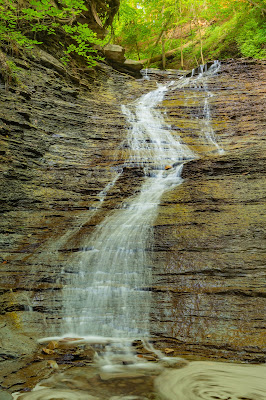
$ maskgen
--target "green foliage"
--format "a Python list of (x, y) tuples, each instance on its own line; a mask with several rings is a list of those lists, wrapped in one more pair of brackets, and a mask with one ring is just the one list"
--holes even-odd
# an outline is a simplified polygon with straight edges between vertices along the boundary
[[(157, 55), (165, 51), (176, 49), (175, 55), (177, 64), (184, 58), (188, 66), (193, 63), (214, 58), (241, 55), (246, 57), (265, 58), (265, 34), (266, 26), (262, 16), (265, 12), (264, 0), (120, 0), (120, 11), (113, 23), (112, 38), (113, 42), (125, 46), (129, 57), (134, 58), (149, 59), (152, 54)], [(87, 24), (81, 24), (77, 21), (84, 11), (88, 11), (86, 5), (89, 1), (81, 0), (0, 0), (0, 48), (17, 53), (29, 50), (36, 45), (50, 42), (56, 37), (60, 39), (61, 59), (65, 66), (74, 55), (84, 58), (89, 66), (94, 66), (99, 58), (95, 49), (99, 46), (103, 46), (104, 42), (98, 39)], [(102, 10), (99, 15), (104, 25), (108, 18)], [(107, 1), (106, 10), (109, 7)]]
[(71, 44), (66, 48), (65, 54), (69, 54), (74, 52), (83, 57), (87, 60), (90, 65), (96, 65), (96, 60), (102, 60), (99, 56), (93, 55), (90, 53), (98, 53), (91, 45), (92, 43), (96, 45), (103, 45), (103, 41), (97, 38), (96, 34), (89, 28), (87, 24), (83, 24), (77, 23), (79, 24), (73, 26), (67, 25), (62, 26), (65, 32), (71, 36), (71, 38), (75, 40), (75, 44)]
[(0, 44), (6, 44), (10, 46), (12, 50), (17, 50), (18, 47), (25, 48), (29, 49), (33, 47), (33, 45), (40, 43), (35, 40), (30, 39), (23, 35), (20, 29), (18, 29), (19, 23), (19, 18), (17, 14), (17, 9), (15, 6), (15, 2), (11, 0), (7, 3), (5, 0), (0, 0)]
[(145, 16), (143, 13), (142, 8), (138, 8), (131, 4), (131, 1), (121, 0), (120, 6), (119, 13), (115, 19), (113, 25), (113, 30), (115, 34), (114, 42), (120, 43), (120, 37), (123, 43), (127, 48), (129, 53), (135, 58), (137, 55), (136, 43), (138, 43), (145, 39), (149, 34), (149, 26), (146, 25), (145, 20)]
[[(201, 63), (204, 57), (205, 61), (212, 59), (239, 56), (259, 58), (265, 58), (265, 35), (266, 27), (262, 17), (265, 12), (265, 5), (264, 0), (132, 0), (121, 0), (120, 14), (114, 25), (114, 42), (123, 45), (126, 49), (128, 56), (134, 58), (149, 59), (151, 54), (158, 55), (162, 54), (162, 45), (166, 51), (175, 49), (175, 56), (177, 67), (183, 55), (186, 62), (186, 66), (190, 67), (197, 62)], [(170, 23), (164, 33), (164, 37), (156, 44), (165, 23), (171, 14)]]
[(65, 39), (62, 48), (65, 55), (61, 57), (65, 65), (68, 61), (70, 52), (85, 58), (89, 66), (94, 66), (99, 58), (96, 50), (92, 47), (95, 45), (103, 45), (103, 43), (87, 25), (78, 23), (77, 19), (81, 13), (87, 10), (84, 0), (61, 0), (57, 2), (58, 6), (51, 0), (29, 0), (27, 8), (19, 7), (19, 2), (12, 0), (0, 0), (0, 46), (9, 50), (22, 51), (25, 49), (30, 49), (36, 45), (41, 44), (47, 40), (47, 35), (63, 35)]
[(3, 80), (4, 80), (6, 89), (8, 89), (9, 86), (11, 82), (13, 82), (18, 83), (17, 74), (16, 74), (19, 69), (13, 61), (9, 60), (5, 54), (0, 50), (0, 75)]
[(266, 50), (265, 46), (266, 40), (266, 25), (265, 21), (260, 21), (256, 11), (256, 13), (251, 14), (249, 19), (245, 22), (241, 28), (237, 37), (237, 43), (242, 54), (246, 57), (251, 57), (255, 58), (262, 59), (266, 58)]

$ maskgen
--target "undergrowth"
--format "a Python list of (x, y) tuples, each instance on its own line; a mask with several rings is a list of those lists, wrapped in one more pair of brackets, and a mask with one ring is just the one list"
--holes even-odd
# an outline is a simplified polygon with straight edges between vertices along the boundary
[(23, 0), (19, 1), (11, 0), (0, 0), (0, 71), (2, 76), (7, 84), (16, 78), (16, 66), (10, 62), (5, 54), (14, 55), (20, 55), (30, 51), (33, 47), (54, 41), (56, 42), (60, 37), (61, 60), (66, 67), (70, 56), (76, 56), (81, 57), (85, 60), (88, 67), (93, 67), (100, 58), (95, 47), (104, 45), (103, 40), (99, 39), (86, 23), (81, 23), (77, 20), (82, 16), (84, 11), (88, 11), (84, 0), (60, 0), (55, 2), (51, 0)]

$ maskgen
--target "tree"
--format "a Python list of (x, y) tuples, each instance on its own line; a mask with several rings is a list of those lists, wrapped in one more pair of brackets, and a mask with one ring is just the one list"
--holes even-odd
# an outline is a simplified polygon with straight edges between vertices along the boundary
[(64, 41), (60, 41), (64, 55), (63, 59), (66, 61), (69, 54), (74, 53), (84, 58), (89, 66), (95, 65), (98, 57), (94, 45), (102, 45), (103, 43), (89, 27), (87, 23), (80, 23), (78, 20), (82, 13), (88, 11), (84, 0), (64, 0), (56, 2), (52, 0), (32, 0), (19, 2), (12, 0), (7, 1), (0, 0), (0, 46), (7, 51), (12, 51), (16, 49), (20, 51), (28, 50), (35, 45), (39, 45), (46, 41), (49, 36), (55, 35), (64, 37)]
[(239, 56), (240, 54), (261, 58), (265, 58), (265, 50), (263, 43), (265, 43), (265, 23), (262, 18), (265, 12), (264, 0), (128, 0), (122, 0), (120, 12), (120, 19), (116, 21), (114, 29), (116, 42), (126, 47), (130, 57), (136, 57), (146, 59), (148, 65), (157, 60), (159, 61), (172, 57), (175, 52), (177, 62), (181, 69), (199, 62), (203, 63), (213, 58)]

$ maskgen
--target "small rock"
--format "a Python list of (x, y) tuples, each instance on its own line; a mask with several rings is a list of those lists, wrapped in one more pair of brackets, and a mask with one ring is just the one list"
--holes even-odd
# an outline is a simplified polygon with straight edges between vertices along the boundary
[(50, 354), (48, 355), (54, 354), (54, 350), (53, 350), (46, 348), (42, 348), (42, 352), (46, 354)]
[(168, 170), (174, 168), (170, 165), (166, 165), (165, 168), (165, 170)]
[(63, 355), (62, 359), (60, 360), (63, 361), (71, 361), (75, 359), (73, 358), (75, 358), (73, 354), (68, 353), (68, 354)]
[(166, 354), (174, 353), (174, 349), (169, 348), (165, 348), (164, 351)]
[(75, 357), (75, 359), (80, 359), (93, 360), (95, 354), (95, 350), (89, 346), (88, 346), (84, 349), (77, 349), (73, 354)]
[(59, 367), (56, 361), (52, 360), (47, 360), (48, 365), (49, 363), (50, 368), (56, 369), (60, 368)]
[(52, 341), (48, 343), (50, 344), (47, 345), (47, 349), (53, 350), (57, 348), (58, 348), (58, 342), (56, 341)]

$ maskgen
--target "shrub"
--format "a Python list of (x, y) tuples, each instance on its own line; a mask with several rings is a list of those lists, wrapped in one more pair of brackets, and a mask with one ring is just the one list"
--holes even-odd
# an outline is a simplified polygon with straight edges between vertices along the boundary
[(266, 51), (265, 47), (266, 39), (266, 23), (258, 18), (258, 11), (254, 11), (256, 12), (250, 13), (250, 18), (244, 23), (239, 32), (236, 40), (239, 48), (243, 56), (247, 57), (251, 57), (261, 59), (266, 58)]
[[(63, 34), (65, 39), (61, 44), (65, 55), (64, 60), (67, 60), (70, 53), (75, 53), (86, 59), (88, 66), (92, 66), (96, 64), (98, 59), (97, 52), (93, 47), (95, 45), (103, 45), (102, 40), (98, 39), (93, 31), (85, 24), (78, 23), (77, 19), (83, 11), (87, 9), (83, 0), (62, 0), (57, 2), (60, 6), (56, 6), (52, 0), (29, 0), (26, 4), (29, 6), (23, 8), (23, 2), (19, 8), (19, 2), (12, 0), (0, 0), (0, 46), (8, 51), (22, 51), (31, 49), (33, 46), (41, 44), (47, 39), (47, 35)], [(40, 40), (35, 39), (40, 36)]]

